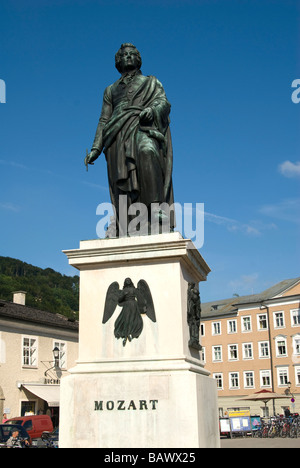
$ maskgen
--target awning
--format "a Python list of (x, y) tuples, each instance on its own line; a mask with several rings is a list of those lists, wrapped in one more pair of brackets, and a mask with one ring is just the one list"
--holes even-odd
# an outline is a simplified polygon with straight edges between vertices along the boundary
[(46, 401), (50, 407), (59, 407), (60, 397), (60, 386), (58, 385), (54, 385), (32, 384), (22, 384), (23, 388), (24, 388), (32, 393), (37, 396), (37, 397)]

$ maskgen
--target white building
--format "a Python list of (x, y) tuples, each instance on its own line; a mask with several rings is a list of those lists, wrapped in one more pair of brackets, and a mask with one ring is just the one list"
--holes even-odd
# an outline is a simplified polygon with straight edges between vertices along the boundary
[(73, 367), (77, 358), (78, 348), (78, 322), (70, 321), (64, 316), (35, 309), (25, 305), (26, 292), (16, 292), (12, 303), (0, 300), (0, 414), (2, 423), (2, 416), (5, 412), (8, 418), (24, 415), (28, 413), (32, 414), (45, 413), (52, 415), (54, 425), (58, 424), (59, 412), (59, 400), (60, 380), (68, 373), (67, 369)]

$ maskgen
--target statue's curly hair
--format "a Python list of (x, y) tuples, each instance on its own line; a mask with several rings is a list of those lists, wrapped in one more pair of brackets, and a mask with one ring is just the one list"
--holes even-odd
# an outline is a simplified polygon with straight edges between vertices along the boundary
[(122, 49), (126, 48), (124, 47), (129, 47), (133, 48), (137, 52), (138, 62), (138, 69), (140, 69), (142, 64), (142, 61), (140, 53), (135, 46), (131, 43), (123, 43), (118, 51), (115, 56), (115, 66), (120, 73), (122, 73), (121, 61)]

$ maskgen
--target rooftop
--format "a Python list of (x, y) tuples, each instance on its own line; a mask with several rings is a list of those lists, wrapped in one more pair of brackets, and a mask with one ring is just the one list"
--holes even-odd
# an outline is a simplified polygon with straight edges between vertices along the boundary
[(246, 296), (234, 297), (227, 299), (215, 301), (204, 303), (201, 306), (201, 315), (203, 319), (206, 318), (236, 313), (239, 307), (245, 304), (261, 303), (279, 296), (299, 282), (300, 282), (300, 277), (296, 277), (298, 278), (284, 280), (267, 289), (260, 293)]
[(78, 331), (79, 326), (78, 321), (71, 320), (64, 316), (59, 314), (55, 314), (12, 302), (0, 300), (0, 318), (14, 319), (15, 320), (29, 322), (51, 326), (57, 328), (62, 328), (71, 330)]

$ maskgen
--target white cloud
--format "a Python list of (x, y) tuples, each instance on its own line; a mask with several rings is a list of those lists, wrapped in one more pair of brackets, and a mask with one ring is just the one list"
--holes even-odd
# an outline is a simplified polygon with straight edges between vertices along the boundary
[(259, 274), (257, 273), (254, 273), (246, 275), (242, 275), (238, 278), (230, 281), (229, 286), (233, 292), (233, 294), (236, 293), (240, 295), (250, 294), (254, 294), (259, 284)]
[(0, 159), (0, 164), (5, 165), (7, 165), (16, 168), (28, 170), (29, 168), (26, 166), (17, 162), (10, 160), (4, 160)]
[(19, 211), (19, 207), (12, 203), (8, 202), (0, 202), (0, 209), (14, 212), (18, 212)]
[(240, 232), (249, 236), (254, 236), (256, 237), (261, 235), (263, 230), (272, 229), (276, 229), (277, 226), (273, 223), (265, 223), (256, 220), (249, 223), (244, 223), (240, 221), (230, 218), (224, 217), (217, 215), (211, 213), (205, 212), (205, 221), (211, 222), (215, 224), (224, 226), (229, 232)]
[(300, 161), (298, 161), (295, 163), (292, 162), (287, 160), (278, 166), (278, 169), (281, 174), (286, 177), (291, 178), (296, 178), (300, 177)]
[(281, 201), (277, 203), (265, 205), (261, 207), (260, 212), (261, 213), (270, 217), (277, 219), (294, 223), (299, 224), (300, 220), (300, 198), (293, 199), (286, 199)]
[(89, 187), (104, 191), (108, 191), (108, 187), (107, 187), (94, 183), (83, 180), (84, 181), (79, 181), (83, 184)]

